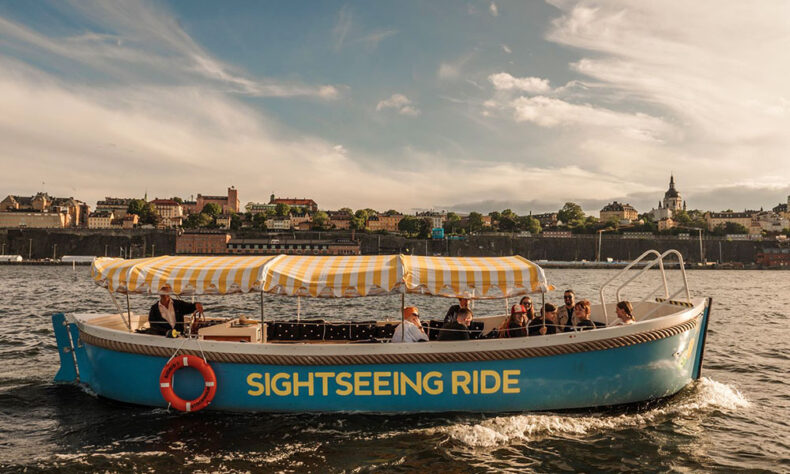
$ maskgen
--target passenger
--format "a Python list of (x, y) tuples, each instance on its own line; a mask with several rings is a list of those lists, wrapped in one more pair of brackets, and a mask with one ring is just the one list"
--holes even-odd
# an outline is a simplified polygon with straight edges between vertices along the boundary
[(569, 331), (573, 330), (573, 318), (575, 302), (575, 293), (570, 288), (564, 292), (563, 300), (564, 298), (564, 306), (561, 306), (558, 310), (558, 323), (559, 327), (558, 330), (563, 331)]
[(469, 298), (465, 297), (458, 298), (459, 304), (451, 306), (448, 310), (445, 316), (444, 320), (444, 324), (450, 323), (455, 321), (457, 313), (462, 309), (468, 308), (469, 302)]
[(527, 327), (528, 321), (526, 317), (527, 312), (523, 305), (513, 305), (511, 308), (511, 314), (498, 329), (498, 337), (502, 338), (523, 337), (527, 336)]
[(419, 313), (417, 307), (406, 307), (403, 311), (404, 320), (402, 324), (397, 326), (391, 339), (392, 343), (428, 341), (428, 337), (425, 332), (419, 319)]
[(636, 322), (633, 313), (633, 307), (629, 301), (619, 301), (616, 306), (616, 312), (618, 320), (613, 323), (612, 326), (627, 325), (632, 324)]
[(519, 304), (523, 306), (526, 311), (526, 315), (527, 323), (535, 318), (535, 313), (532, 301), (530, 296), (525, 296), (521, 299)]
[(534, 319), (528, 326), (528, 332), (529, 336), (555, 334), (558, 332), (557, 321), (557, 309), (553, 304), (545, 303), (543, 310), (543, 315)]
[(590, 319), (591, 309), (590, 301), (585, 299), (580, 301), (575, 304), (574, 309), (575, 330), (580, 331), (595, 329), (598, 325)]
[(443, 325), (438, 337), (438, 341), (448, 341), (469, 340), (470, 338), (468, 327), (471, 323), (473, 316), (472, 311), (467, 308), (461, 308), (456, 314), (456, 320)]
[(169, 285), (165, 285), (160, 290), (159, 302), (153, 304), (149, 312), (149, 322), (151, 329), (151, 333), (159, 335), (165, 335), (168, 337), (176, 337), (184, 332), (184, 316), (196, 312), (203, 313), (204, 309), (201, 303), (190, 303), (169, 297), (172, 289)]

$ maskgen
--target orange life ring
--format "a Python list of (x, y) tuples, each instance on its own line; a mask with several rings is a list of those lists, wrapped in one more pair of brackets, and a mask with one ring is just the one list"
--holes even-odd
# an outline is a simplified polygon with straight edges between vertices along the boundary
[[(201, 358), (193, 355), (179, 355), (170, 360), (165, 366), (161, 372), (159, 382), (160, 386), (160, 390), (164, 399), (177, 410), (181, 411), (190, 412), (198, 411), (206, 407), (213, 399), (217, 390), (216, 377), (213, 370), (208, 363)], [(184, 367), (190, 367), (194, 368), (200, 372), (204, 380), (205, 385), (202, 394), (194, 400), (187, 401), (175, 394), (172, 386), (172, 382), (175, 372)]]

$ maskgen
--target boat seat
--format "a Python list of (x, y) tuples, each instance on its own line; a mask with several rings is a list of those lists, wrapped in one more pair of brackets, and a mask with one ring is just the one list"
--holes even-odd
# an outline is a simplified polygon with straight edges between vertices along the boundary
[(346, 323), (327, 323), (325, 333), (324, 340), (337, 341), (350, 340), (350, 325)]
[(367, 321), (365, 322), (354, 322), (350, 324), (350, 341), (359, 341), (368, 340), (376, 337), (376, 321)]
[(325, 337), (326, 324), (324, 320), (320, 319), (314, 320), (304, 320), (299, 323), (300, 335), (299, 340), (323, 340)]
[(428, 328), (426, 332), (428, 336), (430, 341), (438, 340), (438, 338), (440, 331), (443, 326), (444, 322), (440, 320), (432, 320), (428, 322)]
[(480, 321), (472, 321), (469, 327), (470, 339), (480, 339), (484, 328), (484, 322)]
[(299, 327), (297, 323), (289, 322), (275, 322), (272, 326), (273, 335), (272, 339), (287, 341), (292, 341), (299, 340), (301, 337)]
[(378, 339), (391, 339), (395, 331), (396, 325), (388, 323), (382, 325), (376, 325), (376, 332), (375, 337)]

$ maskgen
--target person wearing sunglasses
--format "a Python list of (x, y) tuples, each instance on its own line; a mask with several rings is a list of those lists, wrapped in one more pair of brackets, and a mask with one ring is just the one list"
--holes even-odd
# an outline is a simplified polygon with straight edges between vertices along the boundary
[(570, 289), (564, 291), (563, 300), (564, 298), (564, 306), (560, 306), (557, 311), (558, 325), (558, 332), (571, 331), (574, 329), (574, 322), (573, 317), (575, 302), (575, 293)]
[(390, 342), (396, 343), (407, 342), (415, 342), (428, 341), (428, 337), (425, 332), (419, 319), (419, 312), (417, 308), (412, 306), (404, 308), (403, 313), (404, 319), (402, 323), (396, 327)]
[(528, 296), (524, 296), (520, 301), (520, 305), (524, 307), (526, 311), (525, 316), (528, 322), (535, 318), (535, 312), (531, 298)]

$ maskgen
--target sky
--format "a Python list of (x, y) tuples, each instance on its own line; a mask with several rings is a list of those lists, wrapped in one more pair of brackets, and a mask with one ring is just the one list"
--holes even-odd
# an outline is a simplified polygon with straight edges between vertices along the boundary
[(642, 213), (656, 206), (666, 190), (671, 172), (689, 208), (711, 210), (772, 208), (790, 194), (790, 2), (694, 1), (633, 2), (552, 0), (545, 2), (500, 1), (261, 2), (167, 1), (0, 1), (0, 194), (29, 195), (41, 191), (94, 203), (105, 196), (149, 198), (224, 194), (228, 186), (236, 186), (241, 202), (267, 202), (270, 195), (313, 198), (323, 210), (344, 207), (410, 212), (428, 209), (487, 212), (509, 208), (520, 214), (557, 210), (569, 200), (594, 215), (608, 201), (629, 202)]

